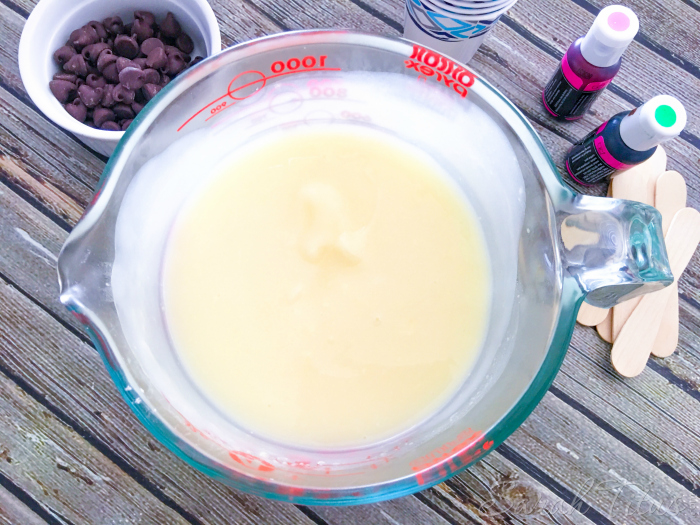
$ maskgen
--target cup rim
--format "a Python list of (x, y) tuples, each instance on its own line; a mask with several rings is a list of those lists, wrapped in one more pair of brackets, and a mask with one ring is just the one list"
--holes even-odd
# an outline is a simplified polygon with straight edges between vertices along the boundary
[[(45, 64), (43, 60), (36, 61), (31, 55), (31, 42), (35, 37), (43, 19), (54, 5), (62, 2), (62, 0), (40, 0), (30, 14), (21, 34), (18, 52), (18, 62), (21, 77), (26, 91), (32, 101), (42, 113), (58, 126), (78, 136), (93, 139), (112, 142), (120, 140), (126, 131), (112, 131), (93, 128), (75, 119), (63, 109), (59, 112), (54, 105), (49, 103), (47, 97), (55, 98), (51, 92), (49, 86), (35, 81), (33, 72)], [(209, 3), (205, 0), (177, 0), (185, 8), (190, 7), (204, 16), (205, 25), (201, 30), (201, 35), (207, 46), (212, 48), (208, 57), (221, 51), (221, 34), (217, 19)], [(117, 6), (113, 4), (105, 4), (107, 14), (104, 16), (109, 16), (109, 10), (114, 11)], [(80, 5), (88, 4), (87, 0)], [(52, 57), (52, 52), (47, 56)]]
[(420, 0), (421, 4), (426, 5), (434, 9), (434, 12), (446, 17), (456, 20), (468, 22), (490, 21), (495, 20), (501, 16), (515, 4), (518, 0), (510, 0), (501, 7), (495, 10), (482, 13), (464, 14), (466, 13), (458, 13), (449, 10), (445, 7), (434, 0)]

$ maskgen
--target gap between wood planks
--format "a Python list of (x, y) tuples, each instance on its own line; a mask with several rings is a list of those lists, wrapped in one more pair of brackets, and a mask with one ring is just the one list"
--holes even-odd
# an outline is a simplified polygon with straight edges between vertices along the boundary
[[(561, 53), (552, 48), (535, 36), (530, 33), (523, 27), (509, 19), (506, 18), (505, 21), (508, 26), (529, 41), (534, 45), (552, 56), (557, 58), (561, 58)], [(391, 19), (387, 16), (380, 13), (366, 4), (357, 0), (350, 0), (355, 4), (377, 18), (381, 20), (394, 29), (401, 30), (401, 25)], [(639, 102), (635, 97), (616, 86), (611, 86), (611, 90), (616, 94), (625, 100), (637, 106)], [(541, 125), (569, 142), (573, 142), (573, 138), (569, 137), (555, 129), (549, 127), (546, 122), (540, 121), (532, 116), (524, 112), (532, 120), (536, 121)], [(282, 28), (286, 29), (284, 25), (275, 20), (253, 3), (246, 0), (246, 2)], [(5, 0), (0, 0), (4, 4), (22, 16), (27, 17), (26, 13)], [(697, 148), (698, 146), (697, 137), (691, 135), (689, 141), (687, 137), (683, 138)], [(590, 10), (589, 7), (596, 12), (598, 10), (586, 2), (582, 2), (576, 1), (577, 4), (581, 5), (585, 8)], [(27, 102), (24, 98), (13, 92), (10, 88), (9, 91), (24, 103), (35, 109), (32, 104)], [(661, 46), (656, 45), (652, 50), (658, 53), (657, 49), (665, 49)], [(46, 210), (38, 210), (47, 215)], [(669, 374), (673, 376), (672, 372), (668, 371)], [(69, 134), (74, 141), (76, 139)], [(525, 458), (520, 458), (526, 462)], [(640, 41), (644, 46), (644, 42)], [(667, 53), (671, 54), (667, 49)], [(81, 339), (85, 338), (82, 335)], [(681, 64), (679, 67), (683, 67)], [(76, 333), (71, 330), (72, 333)], [(43, 308), (40, 304), (39, 306)]]
[[(54, 510), (48, 510), (40, 503), (33, 498), (26, 492), (15, 484), (8, 478), (0, 472), (0, 487), (4, 488), (6, 491), (22, 503), (31, 511), (49, 525), (72, 525), (72, 523), (64, 517), (56, 514)], [(23, 523), (17, 523), (17, 525), (26, 525)]]

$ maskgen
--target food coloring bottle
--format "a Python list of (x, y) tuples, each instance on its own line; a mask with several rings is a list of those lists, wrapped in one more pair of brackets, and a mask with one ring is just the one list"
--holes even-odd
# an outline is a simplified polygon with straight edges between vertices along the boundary
[(580, 119), (595, 100), (612, 80), (621, 67), (621, 56), (634, 38), (639, 28), (638, 17), (628, 8), (614, 4), (601, 10), (587, 34), (574, 42), (565, 53), (559, 68), (544, 89), (542, 96), (544, 105), (548, 112), (556, 118), (567, 120)]
[(687, 119), (684, 107), (676, 98), (666, 95), (660, 95), (651, 99), (641, 106), (631, 111), (619, 113), (574, 145), (568, 154), (565, 162), (567, 171), (576, 182), (585, 185), (593, 185), (607, 180), (616, 170), (627, 169), (644, 161), (651, 157), (659, 144), (679, 135), (685, 126)]

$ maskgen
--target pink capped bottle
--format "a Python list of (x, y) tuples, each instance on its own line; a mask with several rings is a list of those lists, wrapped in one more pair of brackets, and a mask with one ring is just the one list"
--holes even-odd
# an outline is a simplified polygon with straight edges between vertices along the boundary
[(543, 103), (548, 112), (557, 119), (574, 120), (581, 118), (586, 111), (612, 80), (621, 67), (621, 56), (634, 38), (639, 28), (639, 20), (631, 9), (618, 5), (612, 5), (601, 10), (587, 34), (574, 42), (565, 53), (559, 68), (543, 90)]

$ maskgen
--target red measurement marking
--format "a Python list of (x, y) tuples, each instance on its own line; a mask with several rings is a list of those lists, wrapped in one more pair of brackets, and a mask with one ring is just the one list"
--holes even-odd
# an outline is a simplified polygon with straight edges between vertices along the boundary
[(479, 441), (483, 438), (484, 434), (480, 431), (475, 431), (471, 429), (467, 429), (459, 434), (453, 441), (448, 442), (432, 451), (428, 454), (414, 460), (410, 463), (412, 470), (419, 471), (441, 463), (457, 454), (461, 454), (473, 447)]
[[(341, 68), (333, 68), (319, 67), (317, 68), (300, 69), (288, 71), (283, 71), (270, 75), (266, 75), (259, 71), (247, 71), (236, 76), (229, 85), (227, 93), (217, 98), (200, 109), (185, 121), (177, 130), (179, 132), (195, 118), (208, 109), (213, 105), (217, 105), (222, 101), (228, 98), (232, 99), (234, 102), (228, 104), (216, 113), (217, 114), (225, 109), (232, 107), (235, 103), (256, 93), (265, 86), (268, 80), (282, 76), (299, 73), (315, 71), (341, 71)], [(233, 83), (244, 75), (252, 74), (257, 75), (257, 78), (239, 86), (233, 86)], [(239, 92), (256, 84), (262, 84), (259, 88), (243, 97), (237, 98), (232, 94)], [(322, 57), (321, 65), (325, 63), (325, 57)], [(274, 62), (272, 69), (274, 71), (274, 66), (279, 62)], [(210, 119), (214, 115), (210, 115), (205, 121)], [(302, 66), (304, 59), (309, 57), (305, 57), (302, 61)], [(281, 63), (284, 67), (287, 65)]]
[(231, 458), (243, 466), (256, 470), (264, 472), (270, 472), (275, 470), (274, 466), (268, 462), (262, 459), (247, 453), (238, 451), (230, 451), (229, 454)]

